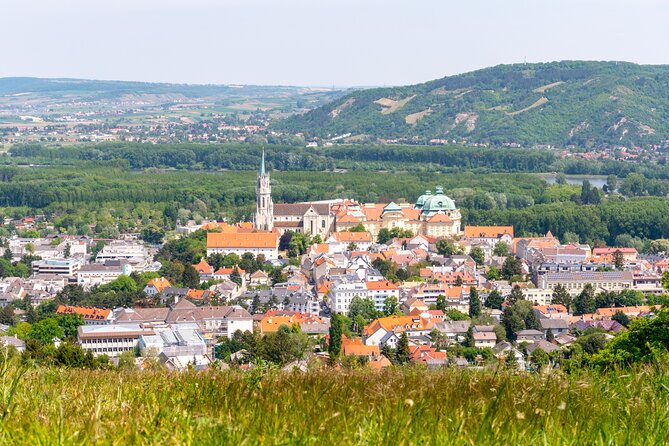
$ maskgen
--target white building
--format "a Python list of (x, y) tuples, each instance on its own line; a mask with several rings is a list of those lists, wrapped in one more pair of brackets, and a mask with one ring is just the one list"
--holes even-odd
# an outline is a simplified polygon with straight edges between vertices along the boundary
[(82, 265), (81, 261), (73, 258), (68, 258), (66, 259), (60, 259), (38, 260), (32, 262), (32, 270), (33, 274), (52, 274), (64, 276), (74, 276), (81, 267)]
[(240, 256), (248, 252), (256, 256), (260, 254), (264, 255), (266, 260), (274, 260), (278, 259), (278, 252), (279, 238), (277, 233), (273, 232), (222, 232), (218, 233), (212, 232), (207, 233), (207, 256), (217, 253), (224, 254), (236, 254)]
[(128, 263), (116, 260), (117, 261), (108, 261), (104, 264), (93, 264), (83, 265), (77, 272), (77, 284), (85, 288), (89, 288), (93, 286), (97, 286), (109, 283), (116, 279), (122, 275), (130, 275), (133, 270), (132, 266)]
[(143, 335), (151, 335), (155, 333), (153, 327), (144, 327), (139, 324), (128, 324), (126, 325), (83, 325), (78, 327), (78, 343), (82, 349), (92, 352), (95, 356), (104, 355), (111, 357), (117, 357), (122, 353), (128, 351), (133, 351), (138, 344), (139, 337)]

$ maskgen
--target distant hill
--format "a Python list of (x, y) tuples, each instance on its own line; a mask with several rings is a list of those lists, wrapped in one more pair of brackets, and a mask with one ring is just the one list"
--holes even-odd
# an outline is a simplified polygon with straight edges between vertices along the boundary
[(552, 63), (503, 65), (440, 79), (416, 85), (356, 91), (332, 102), (301, 115), (296, 115), (273, 124), (274, 130), (304, 133), (308, 136), (331, 137), (350, 133), (353, 140), (388, 138), (426, 142), (432, 139), (443, 139), (500, 145), (505, 143), (592, 146), (607, 144), (635, 145), (669, 140), (669, 66), (652, 66), (618, 62), (565, 61)]
[(250, 101), (246, 109), (251, 110), (258, 108), (282, 108), (287, 112), (311, 109), (340, 97), (343, 93), (339, 90), (304, 87), (282, 86), (225, 85), (202, 85), (73, 79), (68, 78), (52, 79), (23, 77), (0, 78), (0, 110), (15, 110), (24, 107), (24, 111), (36, 110), (45, 112), (53, 104), (65, 104), (73, 111), (83, 110), (89, 103), (102, 103), (101, 108), (113, 103), (156, 106), (195, 101), (222, 104), (238, 104), (242, 101)]
[(182, 84), (118, 81), (93, 80), (62, 78), (47, 79), (43, 78), (19, 77), (0, 78), (0, 95), (17, 95), (29, 93), (50, 95), (70, 93), (96, 95), (103, 97), (119, 97), (125, 95), (158, 94), (178, 94), (188, 97), (229, 96), (259, 96), (284, 94), (289, 95), (312, 90), (307, 87), (277, 86), (229, 85), (205, 84)]

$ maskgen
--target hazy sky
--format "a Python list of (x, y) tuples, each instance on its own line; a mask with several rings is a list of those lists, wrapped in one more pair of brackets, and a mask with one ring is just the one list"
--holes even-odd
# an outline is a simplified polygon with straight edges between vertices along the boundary
[(638, 63), (669, 64), (669, 1), (665, 0), (405, 0), (0, 0), (1, 76), (67, 77), (196, 83), (225, 83), (339, 86), (390, 85), (414, 83), (497, 64), (572, 59), (633, 61)]

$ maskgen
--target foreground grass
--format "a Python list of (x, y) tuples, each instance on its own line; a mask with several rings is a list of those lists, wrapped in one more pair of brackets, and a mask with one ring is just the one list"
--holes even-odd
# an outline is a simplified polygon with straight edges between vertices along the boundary
[(354, 371), (320, 370), (305, 373), (273, 373), (263, 376), (233, 372), (184, 373), (30, 369), (22, 378), (11, 396), (12, 369), (1, 378), (3, 410), (11, 401), (0, 426), (0, 444), (297, 444), (433, 445), (454, 444), (644, 444), (666, 444), (669, 439), (669, 378), (663, 369), (647, 368), (623, 375), (565, 377), (561, 375), (515, 375), (500, 371), (420, 370)]

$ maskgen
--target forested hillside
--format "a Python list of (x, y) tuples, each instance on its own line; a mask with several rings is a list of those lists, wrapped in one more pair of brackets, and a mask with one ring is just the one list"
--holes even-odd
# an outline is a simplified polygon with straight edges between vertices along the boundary
[(434, 138), (496, 145), (515, 143), (523, 145), (548, 144), (559, 146), (574, 145), (587, 147), (616, 144), (631, 145), (660, 142), (669, 139), (669, 66), (645, 66), (620, 62), (595, 62), (568, 61), (555, 63), (503, 65), (436, 80), (417, 85), (357, 91), (307, 113), (274, 123), (273, 129), (295, 133), (302, 132), (309, 136), (332, 137), (349, 133), (356, 139), (397, 138), (425, 143)]

